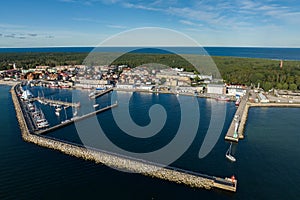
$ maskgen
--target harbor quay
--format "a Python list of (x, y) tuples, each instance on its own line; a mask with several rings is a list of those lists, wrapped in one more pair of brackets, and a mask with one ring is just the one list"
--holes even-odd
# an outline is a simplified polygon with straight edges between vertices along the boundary
[(300, 103), (278, 102), (267, 103), (257, 102), (250, 102), (249, 99), (249, 91), (250, 93), (249, 89), (246, 94), (242, 99), (240, 104), (231, 123), (226, 135), (225, 136), (225, 140), (233, 142), (238, 142), (239, 140), (244, 138), (244, 129), (247, 121), (249, 109), (252, 107), (300, 107)]
[(157, 163), (155, 163), (144, 160), (133, 158), (97, 149), (90, 148), (77, 144), (66, 141), (64, 141), (34, 132), (29, 131), (27, 122), (24, 111), (20, 102), (20, 98), (16, 94), (15, 86), (13, 86), (11, 90), (12, 98), (15, 108), (17, 117), (21, 131), (22, 138), (27, 142), (33, 143), (39, 146), (59, 151), (65, 154), (102, 164), (113, 168), (141, 174), (150, 177), (157, 178), (168, 181), (186, 185), (187, 186), (195, 188), (214, 189), (220, 189), (232, 192), (236, 192), (237, 186), (237, 180), (230, 178), (221, 178), (198, 173), (176, 168), (168, 166), (169, 167), (164, 167)]

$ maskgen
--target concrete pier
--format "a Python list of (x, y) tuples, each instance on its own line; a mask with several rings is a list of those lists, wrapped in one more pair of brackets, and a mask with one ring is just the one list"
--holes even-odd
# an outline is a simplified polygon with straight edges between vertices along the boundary
[[(300, 108), (300, 103), (253, 103), (248, 102), (249, 92), (247, 92), (247, 93), (242, 100), (239, 107), (234, 115), (239, 117), (234, 119), (233, 120), (231, 124), (225, 137), (226, 140), (237, 142), (240, 140), (238, 139), (243, 139), (244, 137), (244, 129), (247, 121), (249, 109), (252, 107), (296, 107)], [(239, 121), (239, 125), (237, 131), (237, 137), (234, 137), (234, 125), (237, 120)]]
[[(240, 104), (237, 110), (236, 111), (234, 119), (232, 121), (225, 137), (225, 139), (230, 141), (237, 142), (238, 142), (241, 136), (239, 135), (242, 135), (244, 125), (246, 121), (247, 116), (247, 112), (246, 114), (245, 111), (248, 112), (247, 103), (247, 102), (249, 95), (249, 90), (247, 90), (246, 94), (243, 96), (240, 102)], [(238, 128), (235, 127), (238, 125)], [(242, 132), (240, 132), (241, 130)]]
[(95, 111), (78, 117), (73, 118), (65, 122), (49, 128), (41, 130), (35, 131), (35, 134), (41, 135), (39, 134), (45, 134), (55, 130), (71, 124), (77, 121), (79, 121), (87, 118), (97, 114), (108, 110), (117, 106), (117, 103), (111, 105)]
[(16, 94), (14, 85), (11, 90), (13, 103), (14, 103), (17, 118), (21, 129), (22, 137), (25, 141), (33, 143), (41, 146), (59, 151), (69, 155), (103, 164), (116, 169), (125, 170), (136, 173), (139, 173), (148, 176), (182, 184), (192, 187), (199, 188), (211, 189), (215, 188), (235, 192), (237, 187), (237, 181), (226, 178), (221, 178), (205, 175), (176, 168), (170, 167), (163, 168), (157, 164), (146, 161), (115, 154), (92, 148), (87, 148), (81, 145), (65, 141), (63, 141), (43, 135), (31, 134), (28, 128), (24, 115), (23, 110), (21, 107), (19, 99)]
[(32, 98), (33, 101), (38, 100), (40, 100), (46, 103), (60, 105), (65, 106), (76, 107), (80, 107), (80, 103), (75, 103), (63, 101), (57, 100), (53, 100), (42, 97), (35, 97), (37, 98)]
[(112, 91), (113, 91), (113, 88), (111, 88), (106, 90), (105, 90), (101, 92), (95, 94), (90, 97), (90, 98), (95, 99), (103, 95)]

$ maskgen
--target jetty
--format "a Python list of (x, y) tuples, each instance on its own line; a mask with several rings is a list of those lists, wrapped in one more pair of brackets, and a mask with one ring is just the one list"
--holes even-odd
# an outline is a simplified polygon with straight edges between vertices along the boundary
[(42, 97), (34, 97), (36, 98), (32, 98), (31, 101), (41, 100), (39, 101), (49, 104), (58, 105), (70, 107), (80, 107), (80, 103), (78, 101), (78, 103), (63, 101), (59, 100), (49, 99)]
[(109, 88), (109, 89), (104, 90), (100, 92), (94, 92), (94, 94), (90, 96), (91, 99), (95, 99), (103, 95), (112, 91), (113, 91), (113, 88)]
[[(88, 147), (74, 143), (47, 136), (40, 133), (30, 132), (28, 126), (27, 121), (24, 116), (26, 116), (19, 97), (17, 96), (15, 88), (19, 85), (12, 87), (11, 91), (13, 103), (14, 103), (17, 118), (20, 126), (22, 137), (25, 141), (33, 143), (40, 146), (56, 150), (66, 154), (105, 165), (114, 168), (142, 174), (149, 177), (157, 178), (185, 185), (196, 188), (213, 189), (220, 189), (233, 192), (236, 192), (237, 186), (237, 180), (228, 178), (221, 178), (202, 174), (190, 171), (172, 167), (164, 167), (159, 164), (139, 159), (117, 154), (114, 153)], [(97, 113), (93, 112), (80, 118), (81, 119)], [(108, 107), (103, 109), (109, 109)], [(116, 106), (115, 104), (111, 106)], [(101, 108), (98, 112), (100, 112)]]
[(300, 108), (300, 103), (287, 103), (277, 102), (265, 103), (261, 102), (257, 103), (252, 103), (248, 101), (249, 95), (250, 90), (247, 90), (246, 94), (242, 99), (238, 108), (232, 121), (225, 137), (225, 141), (226, 140), (233, 142), (238, 142), (239, 140), (244, 138), (244, 130), (248, 116), (249, 109), (252, 107), (291, 107)]
[(230, 141), (237, 142), (240, 140), (238, 139), (242, 139), (244, 126), (247, 118), (248, 109), (247, 104), (248, 99), (249, 95), (249, 90), (247, 90), (246, 94), (242, 97), (239, 105), (237, 109), (233, 119), (226, 134), (225, 139)]
[(116, 103), (111, 105), (110, 105), (95, 111), (84, 115), (72, 118), (69, 120), (67, 120), (64, 122), (55, 126), (45, 129), (35, 131), (35, 134), (42, 135), (40, 134), (45, 134), (55, 130), (69, 125), (75, 122), (85, 119), (102, 112), (106, 111), (115, 107), (117, 107), (118, 104)]

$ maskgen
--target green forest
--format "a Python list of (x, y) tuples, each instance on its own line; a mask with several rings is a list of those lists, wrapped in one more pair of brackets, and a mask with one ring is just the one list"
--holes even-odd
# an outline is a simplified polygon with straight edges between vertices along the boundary
[[(146, 54), (130, 53), (124, 54), (116, 59), (112, 63), (110, 58), (112, 53), (105, 53), (90, 55), (87, 63), (85, 60), (89, 53), (0, 53), (0, 70), (11, 69), (14, 62), (18, 68), (28, 69), (29, 68), (33, 68), (38, 65), (46, 65), (52, 67), (62, 65), (79, 65), (84, 63), (88, 65), (107, 64), (114, 64), (119, 65), (124, 64), (130, 67), (135, 67), (150, 63), (158, 63), (172, 67), (185, 68), (186, 71), (193, 71), (200, 74), (211, 75), (218, 78), (218, 71), (226, 83), (251, 85), (251, 84), (256, 85), (258, 84), (266, 90), (270, 90), (271, 88), (295, 90), (300, 89), (300, 61), (284, 61), (281, 69), (279, 60), (247, 58), (227, 57), (213, 56), (212, 59), (217, 66), (217, 70), (208, 70), (210, 63), (210, 57), (204, 57), (193, 55), (188, 55), (191, 59), (200, 58), (200, 61), (192, 64), (182, 57), (174, 54)], [(197, 66), (197, 70), (193, 67), (196, 63)]]

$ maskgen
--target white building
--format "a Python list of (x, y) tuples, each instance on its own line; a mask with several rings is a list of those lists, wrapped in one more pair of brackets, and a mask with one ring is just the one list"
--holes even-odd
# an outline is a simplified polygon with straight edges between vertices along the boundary
[(244, 96), (246, 93), (246, 88), (244, 86), (238, 85), (228, 85), (227, 88), (227, 94), (231, 96)]
[(224, 84), (208, 84), (207, 87), (207, 93), (212, 94), (217, 94), (222, 95), (226, 93), (226, 88)]
[(259, 93), (258, 96), (261, 103), (269, 103), (269, 99), (267, 99), (267, 97), (261, 93)]
[(149, 91), (154, 90), (152, 89), (156, 86), (152, 85), (139, 85), (141, 86), (136, 86), (136, 89), (140, 90)]
[(118, 89), (134, 89), (135, 88), (134, 85), (128, 84), (117, 84), (116, 87)]

